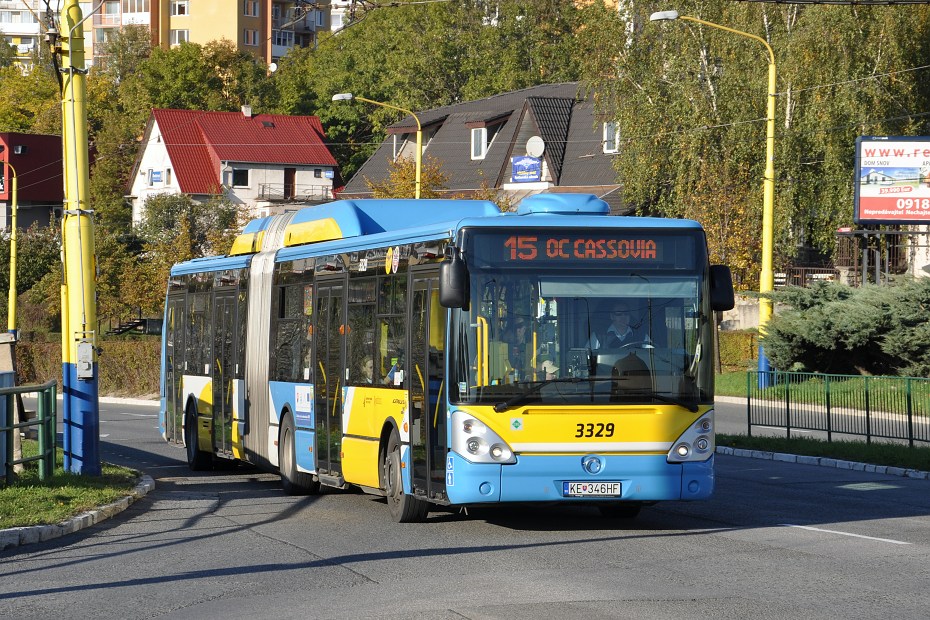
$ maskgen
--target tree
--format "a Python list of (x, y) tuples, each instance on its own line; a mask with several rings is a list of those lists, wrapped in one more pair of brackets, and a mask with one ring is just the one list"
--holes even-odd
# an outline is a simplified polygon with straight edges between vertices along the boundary
[[(415, 162), (414, 158), (399, 158), (389, 162), (389, 169), (387, 177), (382, 181), (372, 181), (366, 178), (366, 183), (371, 190), (374, 198), (414, 198), (416, 185)], [(441, 163), (428, 156), (421, 162), (421, 198), (438, 198), (447, 186), (448, 176), (442, 169)]]
[(581, 57), (575, 53), (575, 31), (580, 27), (578, 9), (571, 3), (548, 0), (503, 0), (493, 3), (474, 0), (457, 0), (446, 3), (398, 3), (370, 9), (352, 26), (334, 36), (324, 37), (315, 50), (296, 51), (283, 59), (273, 79), (281, 96), (276, 111), (284, 113), (315, 113), (321, 118), (345, 178), (350, 178), (380, 143), (384, 128), (403, 116), (396, 111), (330, 100), (335, 93), (348, 92), (415, 111), (476, 99), (548, 82), (572, 81), (578, 78)]
[(0, 69), (11, 66), (14, 64), (17, 57), (17, 51), (15, 47), (7, 43), (4, 39), (3, 41), (0, 41)]
[(164, 300), (165, 288), (171, 266), (176, 263), (198, 257), (228, 253), (235, 237), (244, 223), (236, 206), (227, 200), (218, 198), (205, 203), (197, 203), (184, 194), (162, 194), (149, 197), (144, 204), (144, 220), (137, 230), (143, 242), (142, 252), (122, 262), (122, 273), (117, 277), (122, 300), (130, 307), (139, 308), (145, 314), (160, 314)]
[(809, 288), (791, 288), (776, 292), (771, 296), (776, 302), (786, 305), (788, 309), (775, 315), (761, 340), (766, 352), (776, 369), (847, 374), (899, 374), (909, 376), (930, 376), (930, 327), (926, 319), (930, 301), (930, 279), (905, 278), (887, 286), (868, 286), (857, 289), (838, 284), (822, 284)]
[[(736, 258), (759, 255), (764, 157), (767, 54), (759, 41), (685, 21), (650, 23), (651, 4), (627, 4), (619, 14), (594, 3), (585, 10), (585, 27), (579, 34), (585, 78), (604, 118), (619, 120), (622, 147), (615, 163), (624, 187), (624, 200), (642, 213), (686, 218), (698, 213), (709, 229), (731, 219), (734, 207), (751, 235), (725, 234), (712, 241), (712, 254)], [(898, 8), (773, 5), (716, 1), (686, 1), (676, 6), (679, 12), (763, 37), (774, 49), (778, 71), (776, 158), (775, 234), (776, 268), (789, 262), (801, 246), (808, 245), (828, 256), (833, 250), (837, 225), (850, 224), (853, 193), (851, 177), (857, 135), (921, 135), (930, 129), (927, 117), (916, 113), (930, 104), (930, 81), (925, 78), (930, 52), (923, 42), (930, 38), (930, 8), (921, 5)], [(735, 272), (739, 288), (750, 289), (757, 287), (758, 268), (742, 265)]]

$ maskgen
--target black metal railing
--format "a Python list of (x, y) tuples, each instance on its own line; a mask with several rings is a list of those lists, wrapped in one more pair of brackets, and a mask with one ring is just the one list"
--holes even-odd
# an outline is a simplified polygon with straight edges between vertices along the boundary
[[(844, 375), (795, 372), (770, 372), (748, 371), (747, 376), (747, 411), (748, 433), (752, 436), (752, 428), (761, 426), (783, 428), (789, 437), (796, 430), (825, 432), (829, 442), (837, 435), (864, 436), (869, 443), (874, 438), (890, 439), (907, 441), (912, 447), (917, 442), (930, 442), (930, 379), (909, 377)], [(759, 387), (760, 374), (765, 374), (767, 387)]]
[[(0, 426), (0, 432), (5, 442), (5, 481), (8, 486), (13, 482), (15, 475), (14, 469), (16, 465), (37, 462), (40, 481), (54, 474), (56, 459), (56, 426), (57, 422), (56, 409), (56, 396), (57, 382), (52, 380), (44, 384), (38, 385), (0, 388), (0, 397), (6, 397), (5, 418)], [(14, 434), (33, 427), (37, 428), (38, 455), (22, 458), (14, 458)], [(19, 394), (37, 392), (36, 418), (17, 423), (13, 422), (17, 404), (16, 399)]]
[(276, 202), (292, 201), (297, 202), (309, 201), (316, 202), (333, 200), (333, 192), (331, 186), (309, 185), (271, 184), (259, 184), (258, 199)]

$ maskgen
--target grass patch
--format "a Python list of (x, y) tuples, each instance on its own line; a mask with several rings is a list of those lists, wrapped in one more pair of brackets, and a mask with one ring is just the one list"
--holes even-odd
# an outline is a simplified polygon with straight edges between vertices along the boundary
[[(102, 476), (98, 477), (78, 475), (63, 471), (63, 451), (58, 449), (55, 474), (44, 481), (39, 480), (37, 463), (26, 464), (26, 471), (18, 476), (12, 485), (0, 487), (0, 529), (33, 525), (57, 523), (81, 513), (113, 502), (131, 493), (138, 480), (139, 473), (128, 468), (102, 463)], [(23, 440), (24, 456), (32, 456), (38, 453), (37, 441)]]
[(747, 389), (747, 375), (746, 371), (737, 371), (733, 372), (726, 372), (721, 374), (717, 374), (715, 378), (715, 395), (726, 396), (746, 397)]
[(910, 447), (903, 445), (879, 442), (868, 444), (864, 442), (848, 441), (828, 441), (806, 438), (762, 437), (739, 435), (718, 434), (715, 439), (718, 446), (809, 456), (823, 457), (924, 471), (930, 471), (930, 447)]

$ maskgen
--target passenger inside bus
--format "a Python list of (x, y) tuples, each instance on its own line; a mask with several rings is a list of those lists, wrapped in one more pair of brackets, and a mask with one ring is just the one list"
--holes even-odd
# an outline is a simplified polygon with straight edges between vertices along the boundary
[(362, 359), (359, 366), (359, 382), (370, 384), (373, 382), (373, 360), (371, 355), (365, 355)]

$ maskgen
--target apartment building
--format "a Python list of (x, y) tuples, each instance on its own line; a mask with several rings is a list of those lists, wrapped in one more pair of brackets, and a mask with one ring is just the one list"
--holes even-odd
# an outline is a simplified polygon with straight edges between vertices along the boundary
[(154, 44), (166, 48), (188, 42), (204, 44), (221, 38), (236, 42), (238, 48), (269, 64), (278, 60), (294, 47), (305, 47), (315, 44), (317, 32), (329, 29), (329, 1), (227, 0), (105, 0), (93, 19), (94, 58), (99, 58), (101, 45), (122, 27), (129, 25), (147, 25), (151, 30)]
[[(103, 61), (103, 44), (124, 26), (141, 25), (150, 28), (153, 43), (166, 48), (187, 41), (203, 44), (223, 38), (236, 42), (238, 48), (248, 52), (267, 64), (277, 61), (293, 48), (315, 45), (317, 33), (330, 30), (330, 0), (298, 1), (260, 0), (106, 0), (79, 3), (83, 15), (89, 18), (84, 23), (86, 59), (87, 67)], [(0, 0), (0, 37), (9, 44), (16, 46), (20, 64), (28, 70), (31, 64), (31, 54), (44, 40), (46, 4), (44, 0)]]

